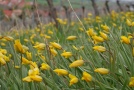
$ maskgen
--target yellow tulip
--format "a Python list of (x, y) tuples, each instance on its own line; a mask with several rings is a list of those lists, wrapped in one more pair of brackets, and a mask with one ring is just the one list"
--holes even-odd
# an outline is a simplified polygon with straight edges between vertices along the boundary
[(75, 61), (68, 66), (72, 68), (73, 67), (78, 67), (83, 65), (84, 63), (84, 61), (82, 60), (77, 60)]
[(52, 71), (56, 72), (59, 76), (64, 75), (68, 75), (68, 71), (64, 69), (56, 69)]
[(95, 51), (104, 52), (106, 51), (106, 48), (102, 46), (94, 46), (93, 48)]
[(109, 73), (109, 70), (104, 68), (98, 68), (94, 70), (94, 71), (104, 75)]
[(83, 75), (82, 80), (84, 80), (88, 82), (92, 81), (92, 77), (89, 73), (85, 72), (83, 72)]

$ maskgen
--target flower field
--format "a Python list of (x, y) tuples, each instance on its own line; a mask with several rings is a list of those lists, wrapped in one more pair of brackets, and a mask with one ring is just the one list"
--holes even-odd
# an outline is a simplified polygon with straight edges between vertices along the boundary
[(80, 22), (70, 22), (66, 20), (57, 19), (60, 24), (59, 29), (55, 28), (54, 23), (44, 24), (46, 25), (41, 24), (33, 29), (29, 30), (13, 30), (6, 32), (0, 32), (0, 90), (133, 90), (134, 84), (134, 12), (125, 12), (117, 13), (112, 11), (111, 15), (104, 16), (100, 17), (94, 17), (89, 13), (87, 18), (85, 18)]

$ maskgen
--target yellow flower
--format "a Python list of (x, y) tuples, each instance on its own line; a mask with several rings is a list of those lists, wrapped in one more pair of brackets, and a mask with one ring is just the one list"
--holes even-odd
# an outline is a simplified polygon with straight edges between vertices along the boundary
[(8, 41), (13, 41), (15, 39), (13, 37), (9, 36), (5, 36), (4, 39), (6, 39)]
[(39, 50), (44, 50), (46, 45), (44, 43), (40, 43), (35, 46), (32, 46), (35, 48)]
[(103, 42), (104, 40), (102, 37), (96, 36), (91, 37), (95, 40), (93, 41), (99, 42)]
[(38, 67), (36, 62), (30, 62), (30, 69), (33, 69)]
[(106, 34), (102, 32), (100, 32), (100, 36), (105, 40), (108, 40), (108, 38)]
[(26, 42), (30, 41), (28, 39), (24, 39), (25, 43)]
[(132, 24), (132, 22), (128, 19), (127, 18), (126, 22), (128, 26), (131, 26)]
[(19, 39), (15, 40), (14, 48), (15, 48), (17, 52), (21, 53), (25, 53), (25, 51), (22, 46)]
[(101, 25), (102, 28), (107, 32), (109, 32), (109, 27), (106, 25)]
[(44, 63), (42, 63), (40, 68), (42, 69), (40, 70), (46, 70), (50, 69), (50, 66), (48, 64)]
[(102, 46), (94, 46), (93, 48), (95, 51), (104, 52), (106, 51), (106, 48)]
[(19, 66), (15, 66), (16, 69), (19, 69), (21, 67)]
[(30, 61), (23, 57), (22, 58), (22, 64), (30, 64)]
[(54, 56), (58, 55), (57, 54), (57, 51), (56, 50), (52, 48), (53, 49), (50, 49), (51, 54)]
[(22, 80), (26, 82), (31, 82), (32, 80), (30, 76), (28, 76), (22, 79)]
[(50, 43), (54, 48), (58, 49), (62, 49), (61, 45), (55, 42), (50, 42)]
[(48, 34), (52, 34), (51, 35), (54, 33), (50, 30), (48, 30)]
[(3, 66), (4, 64), (5, 66), (6, 62), (1, 56), (0, 58), (0, 62)]
[(83, 75), (82, 80), (84, 80), (88, 82), (92, 81), (92, 77), (89, 73), (85, 72), (83, 72)]
[(72, 45), (72, 46), (75, 50), (79, 50), (76, 46)]
[(87, 32), (88, 35), (91, 36), (95, 36), (96, 34), (92, 28), (89, 28), (89, 30)]
[(1, 41), (1, 46), (6, 46), (6, 44), (2, 42)]
[(59, 76), (64, 75), (68, 75), (68, 71), (64, 69), (56, 69), (52, 71), (56, 72)]
[(7, 50), (5, 49), (0, 49), (0, 52), (3, 54), (7, 54)]
[(134, 77), (131, 77), (129, 84), (130, 87), (134, 87)]
[(104, 68), (98, 68), (94, 70), (94, 71), (104, 75), (109, 73), (109, 70)]
[(70, 86), (77, 83), (78, 82), (78, 78), (75, 76), (71, 74), (69, 74), (69, 78), (71, 79), (70, 82), (69, 86), (70, 84)]
[(82, 66), (84, 63), (84, 61), (82, 60), (77, 60), (75, 61), (68, 66), (72, 68), (73, 67), (75, 67)]
[(68, 58), (72, 56), (72, 53), (71, 52), (67, 52), (65, 51), (60, 55), (63, 56), (66, 58)]
[(30, 76), (35, 75), (39, 75), (40, 73), (39, 72), (39, 68), (35, 67), (37, 68), (31, 69), (29, 70), (28, 75)]
[(70, 40), (74, 40), (78, 38), (75, 36), (69, 36), (65, 39)]
[(32, 54), (31, 53), (27, 51), (26, 54), (26, 56), (28, 60), (32, 60)]
[(42, 81), (42, 77), (38, 75), (32, 75), (34, 76), (30, 76), (30, 77), (33, 81), (40, 82)]
[(121, 42), (125, 43), (126, 44), (130, 44), (130, 39), (125, 36), (121, 36)]

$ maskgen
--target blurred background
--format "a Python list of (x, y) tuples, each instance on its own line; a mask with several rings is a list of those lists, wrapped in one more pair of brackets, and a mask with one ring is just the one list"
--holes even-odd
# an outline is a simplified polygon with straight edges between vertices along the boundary
[[(66, 19), (70, 22), (74, 21), (78, 21), (77, 20), (75, 13), (76, 13), (79, 18), (82, 19), (87, 17), (89, 15), (87, 14), (92, 14), (94, 16), (104, 16), (111, 13), (111, 11), (121, 12), (134, 11), (134, 0), (71, 0), (67, 1), (69, 0), (0, 0), (0, 29), (3, 30), (10, 30), (13, 28), (18, 28), (16, 27), (23, 28), (33, 28), (41, 23), (45, 24), (48, 23), (53, 22), (57, 24), (57, 18)], [(70, 6), (69, 2), (70, 1), (71, 4), (74, 10), (74, 12)]]

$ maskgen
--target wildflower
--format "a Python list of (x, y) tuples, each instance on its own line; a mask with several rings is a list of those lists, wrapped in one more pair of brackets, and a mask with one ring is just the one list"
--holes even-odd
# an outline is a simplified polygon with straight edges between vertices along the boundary
[(48, 34), (52, 34), (51, 35), (54, 33), (50, 30), (48, 30)]
[(13, 37), (9, 36), (5, 36), (4, 39), (6, 39), (8, 41), (13, 41), (15, 39)]
[(79, 50), (76, 46), (72, 45), (72, 46), (75, 50)]
[(130, 87), (134, 87), (134, 77), (131, 77), (130, 80), (129, 85)]
[(0, 62), (3, 66), (4, 64), (5, 66), (6, 62), (1, 56), (0, 58)]
[(1, 41), (1, 46), (6, 46), (6, 44), (2, 42)]
[(57, 51), (56, 50), (52, 48), (53, 49), (50, 49), (51, 54), (54, 56), (58, 55), (57, 54)]
[(29, 77), (31, 76), (28, 76), (22, 79), (22, 80), (26, 82), (31, 82), (33, 80)]
[(95, 51), (104, 52), (106, 51), (106, 48), (102, 46), (94, 46), (93, 48)]
[(107, 32), (109, 32), (109, 27), (106, 25), (101, 25), (102, 28)]
[(28, 39), (24, 39), (25, 43), (26, 42), (30, 41)]
[(83, 75), (82, 80), (84, 80), (88, 82), (92, 81), (92, 77), (89, 73), (85, 72), (83, 72)]
[(38, 67), (36, 62), (30, 62), (30, 69), (33, 69)]
[(31, 53), (27, 51), (26, 54), (26, 56), (28, 60), (32, 60), (32, 54)]
[(95, 36), (96, 34), (93, 30), (93, 28), (89, 28), (89, 30), (87, 32), (88, 35), (91, 36)]
[(14, 48), (15, 48), (17, 52), (21, 53), (25, 53), (25, 51), (22, 46), (18, 38), (17, 40), (15, 40)]
[(75, 61), (68, 66), (72, 68), (73, 67), (75, 67), (82, 66), (84, 63), (84, 61), (82, 60), (77, 60)]
[(121, 36), (121, 42), (125, 43), (126, 44), (130, 44), (130, 39), (125, 36)]
[(55, 42), (50, 42), (50, 43), (54, 48), (58, 49), (62, 49), (61, 45)]
[(45, 61), (46, 60), (45, 56), (41, 55), (40, 54), (41, 59)]
[(33, 81), (40, 82), (42, 81), (42, 77), (38, 75), (32, 75), (34, 76), (30, 76), (30, 77)]
[(42, 63), (40, 68), (42, 69), (40, 70), (46, 70), (50, 69), (50, 66), (48, 64), (44, 63)]
[(106, 34), (102, 32), (100, 32), (100, 36), (105, 40), (108, 40), (108, 38)]
[(94, 71), (104, 75), (109, 73), (109, 70), (104, 68), (98, 68), (94, 70)]
[(59, 76), (64, 75), (68, 75), (68, 71), (64, 69), (56, 69), (52, 71), (56, 72)]
[(46, 45), (44, 43), (40, 43), (34, 46), (33, 47), (39, 50), (44, 50)]
[(34, 75), (39, 75), (40, 73), (39, 72), (39, 68), (37, 67), (34, 68), (29, 70), (28, 74), (29, 76)]
[(30, 61), (23, 57), (22, 58), (22, 64), (30, 64)]
[(128, 19), (127, 18), (126, 22), (128, 26), (131, 26), (132, 25), (130, 20)]
[(99, 42), (103, 42), (104, 40), (102, 37), (96, 36), (91, 37), (95, 40), (93, 41)]
[(78, 78), (75, 76), (71, 74), (69, 74), (69, 78), (71, 79), (70, 82), (69, 86), (70, 84), (70, 86), (77, 83), (78, 82)]
[(63, 56), (66, 58), (68, 58), (72, 56), (72, 53), (71, 52), (67, 52), (65, 51), (60, 55)]
[(16, 69), (19, 69), (21, 67), (19, 66), (15, 66)]
[(65, 39), (70, 40), (74, 40), (78, 37), (74, 36), (69, 36)]

